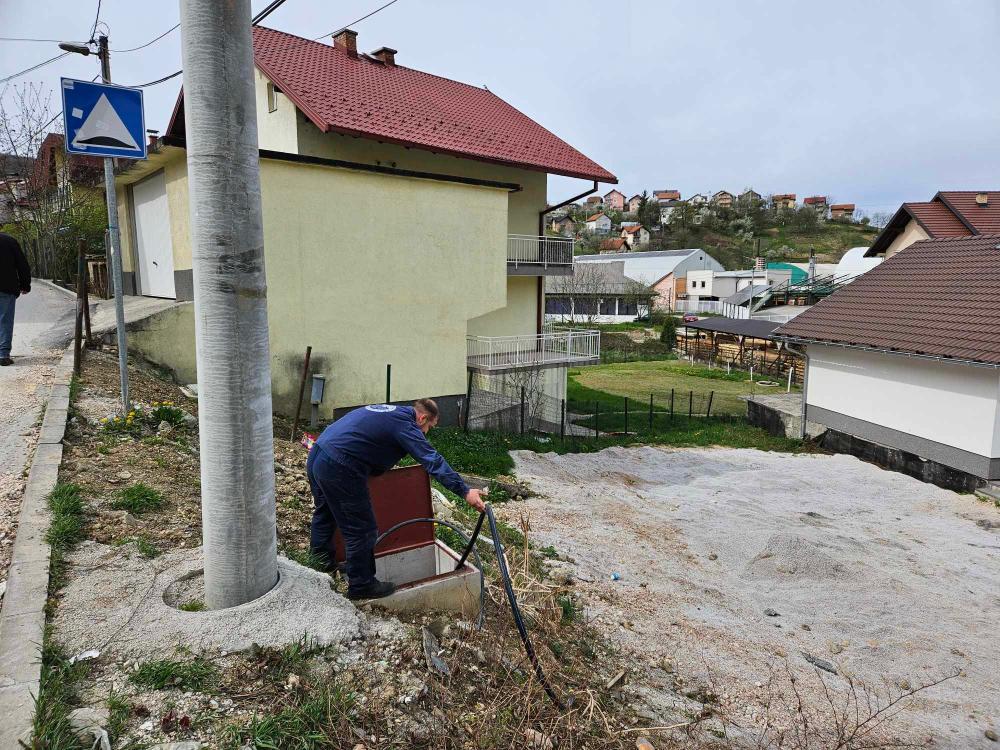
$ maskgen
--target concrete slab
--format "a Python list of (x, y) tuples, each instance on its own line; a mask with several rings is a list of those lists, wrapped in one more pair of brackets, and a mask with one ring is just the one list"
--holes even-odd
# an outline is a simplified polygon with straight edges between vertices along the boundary
[(50, 476), (58, 477), (58, 468), (61, 462), (63, 447), (59, 442), (54, 444), (48, 443), (38, 445), (29, 475), (29, 481), (42, 481)]
[(45, 417), (43, 420), (38, 440), (38, 444), (57, 444), (61, 442), (65, 434), (65, 430), (67, 417), (67, 408), (53, 408), (51, 405), (46, 411)]
[(22, 747), (22, 741), (26, 746), (30, 739), (34, 706), (34, 699), (39, 689), (39, 685), (37, 681), (5, 687), (0, 687), (0, 706), (3, 710), (3, 720), (0, 724), (0, 748), (17, 748)]
[(49, 566), (47, 560), (36, 560), (19, 563), (15, 562), (11, 565), (8, 573), (9, 579), (8, 586), (3, 601), (3, 610), (19, 614), (29, 614), (33, 612), (43, 612), (47, 598)]
[(0, 687), (36, 682), (40, 678), (41, 646), (43, 641), (45, 616), (43, 611), (0, 617)]

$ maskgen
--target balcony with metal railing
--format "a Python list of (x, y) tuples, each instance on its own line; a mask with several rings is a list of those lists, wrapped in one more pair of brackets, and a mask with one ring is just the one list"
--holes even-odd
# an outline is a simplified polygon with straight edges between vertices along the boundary
[(566, 365), (579, 366), (600, 363), (600, 332), (593, 330), (561, 330), (534, 335), (500, 336), (493, 337), (479, 336), (467, 336), (467, 364), (470, 369), (487, 372), (536, 367), (550, 367)]
[(573, 271), (574, 245), (576, 241), (572, 238), (512, 234), (508, 236), (507, 251), (507, 263), (508, 275), (548, 276), (553, 275), (571, 275)]

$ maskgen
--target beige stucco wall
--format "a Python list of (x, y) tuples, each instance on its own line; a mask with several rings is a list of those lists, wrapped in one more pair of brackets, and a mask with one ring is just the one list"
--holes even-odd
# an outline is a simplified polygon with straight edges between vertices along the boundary
[(546, 205), (547, 175), (543, 173), (433, 153), (434, 152), (321, 131), (299, 111), (297, 140), (300, 154), (413, 170), (521, 184), (522, 190), (509, 193), (509, 218), (505, 232), (521, 234), (538, 235), (538, 214)]
[(885, 257), (889, 258), (914, 243), (918, 241), (929, 239), (929, 236), (915, 220), (910, 219), (904, 229), (893, 241), (886, 250)]
[(169, 370), (177, 382), (184, 384), (197, 383), (197, 370), (194, 340), (195, 334), (192, 302), (183, 302), (162, 312), (144, 319), (127, 327), (128, 344), (131, 353), (137, 353), (154, 363)]
[(277, 109), (273, 112), (269, 112), (267, 98), (267, 87), (268, 79), (255, 67), (255, 90), (259, 148), (290, 153), (298, 153), (296, 117), (296, 107), (290, 99), (280, 92), (276, 93)]
[(533, 335), (537, 333), (537, 277), (529, 276), (509, 276), (507, 282), (506, 305), (500, 309), (470, 320), (468, 326), (468, 334), (478, 336), (504, 336), (524, 334)]
[(505, 268), (507, 208), (506, 192), (495, 189), (264, 160), (261, 165), (272, 356), (272, 376), (279, 410), (296, 387), (304, 348), (311, 344), (317, 368), (327, 375), (328, 396), (323, 411), (383, 399), (385, 365), (393, 364), (393, 400), (465, 392), (467, 321), (504, 306), (508, 295)]

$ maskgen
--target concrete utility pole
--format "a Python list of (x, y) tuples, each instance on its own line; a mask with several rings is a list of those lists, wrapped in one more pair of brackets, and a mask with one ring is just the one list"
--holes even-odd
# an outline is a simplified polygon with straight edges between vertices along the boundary
[(181, 0), (180, 9), (193, 263), (198, 382), (206, 606), (214, 609), (235, 606), (262, 596), (277, 583), (272, 406), (254, 76), (249, 0)]

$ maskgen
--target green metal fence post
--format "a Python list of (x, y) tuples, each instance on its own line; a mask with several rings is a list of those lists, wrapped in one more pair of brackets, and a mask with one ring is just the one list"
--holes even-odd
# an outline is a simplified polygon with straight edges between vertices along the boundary
[(563, 443), (565, 442), (565, 434), (566, 412), (566, 400), (562, 398), (561, 403), (561, 408), (560, 431), (560, 438)]
[(672, 423), (674, 418), (675, 404), (675, 389), (671, 387), (670, 400), (670, 420)]
[(649, 402), (649, 429), (652, 430), (653, 428), (653, 417), (654, 419), (653, 410), (654, 406), (653, 405), (653, 395), (651, 392)]

